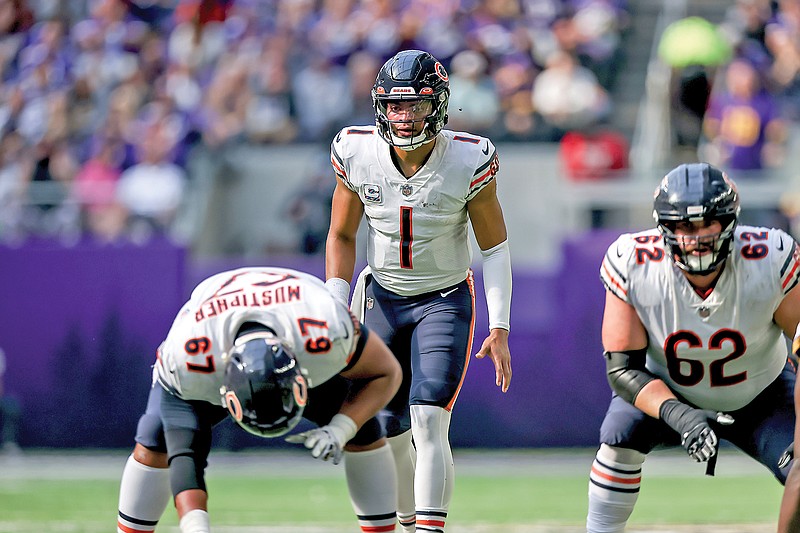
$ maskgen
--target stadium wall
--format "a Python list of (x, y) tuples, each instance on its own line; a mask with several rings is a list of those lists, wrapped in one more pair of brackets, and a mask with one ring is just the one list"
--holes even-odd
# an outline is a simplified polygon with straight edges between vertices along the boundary
[[(190, 261), (186, 249), (158, 240), (143, 246), (131, 245), (102, 246), (86, 242), (70, 248), (47, 242), (31, 242), (22, 247), (0, 248), (0, 275), (6, 282), (0, 291), (0, 345), (7, 357), (6, 391), (20, 402), (23, 412), (21, 443), (22, 447), (124, 447), (132, 444), (137, 420), (145, 405), (154, 353), (192, 287), (207, 275), (223, 269), (265, 263), (301, 269), (322, 276), (324, 267), (320, 258), (279, 257)], [(596, 271), (612, 235), (598, 231), (565, 240), (562, 246), (562, 267), (555, 272), (529, 268), (515, 269), (511, 343), (514, 375), (510, 391), (503, 395), (495, 386), (492, 362), (473, 358), (456, 409), (451, 437), (455, 446), (497, 447), (593, 446), (609, 395), (599, 341), (603, 291)], [(216, 435), (223, 445), (233, 448), (255, 445), (282, 446), (281, 442), (260, 441), (224, 425)], [(476, 270), (478, 316), (473, 354), (485, 336), (487, 319), (480, 270)]]

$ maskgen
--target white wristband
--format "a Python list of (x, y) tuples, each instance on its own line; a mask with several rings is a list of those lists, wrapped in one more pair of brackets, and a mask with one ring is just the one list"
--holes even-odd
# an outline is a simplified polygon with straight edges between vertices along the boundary
[(346, 305), (348, 305), (350, 293), (350, 285), (345, 279), (335, 277), (329, 279), (324, 283), (329, 292), (338, 300), (342, 302)]
[(510, 330), (510, 308), (512, 288), (512, 280), (510, 254), (507, 240), (489, 249), (481, 251), (483, 258), (483, 272), (484, 288), (489, 318), (489, 330), (498, 328)]
[(327, 426), (337, 429), (337, 437), (341, 438), (340, 445), (343, 446), (354, 437), (357, 432), (358, 428), (355, 422), (348, 416), (338, 412), (331, 420)]

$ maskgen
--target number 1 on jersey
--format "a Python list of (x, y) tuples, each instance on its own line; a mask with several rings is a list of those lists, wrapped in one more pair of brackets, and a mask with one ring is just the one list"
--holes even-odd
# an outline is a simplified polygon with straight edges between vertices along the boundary
[(413, 269), (412, 255), (411, 251), (413, 242), (413, 236), (412, 207), (406, 206), (400, 206), (400, 267), (406, 269)]

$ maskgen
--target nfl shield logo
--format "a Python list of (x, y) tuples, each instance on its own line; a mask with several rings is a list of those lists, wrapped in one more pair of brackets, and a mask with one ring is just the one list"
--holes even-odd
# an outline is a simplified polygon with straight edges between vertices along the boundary
[(366, 300), (366, 308), (369, 310), (373, 309), (374, 305), (374, 300), (372, 297), (368, 297)]
[(411, 195), (413, 191), (412, 186), (408, 184), (405, 184), (401, 186), (401, 193), (405, 196), (407, 197)]

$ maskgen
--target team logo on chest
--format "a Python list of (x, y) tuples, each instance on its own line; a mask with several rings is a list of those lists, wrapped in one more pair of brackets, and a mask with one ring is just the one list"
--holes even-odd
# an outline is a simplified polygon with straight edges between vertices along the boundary
[(400, 191), (403, 196), (407, 197), (411, 195), (413, 191), (412, 185), (408, 184), (404, 184), (400, 187)]

